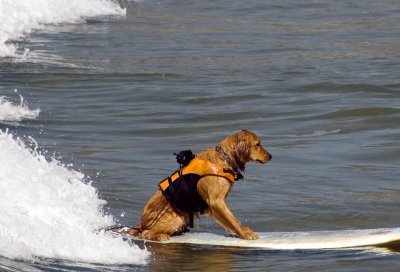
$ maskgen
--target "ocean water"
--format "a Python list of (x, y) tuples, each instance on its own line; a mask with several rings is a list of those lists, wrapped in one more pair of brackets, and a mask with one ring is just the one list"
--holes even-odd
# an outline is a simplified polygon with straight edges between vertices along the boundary
[[(177, 168), (173, 153), (187, 148), (196, 152), (217, 144), (225, 135), (247, 128), (258, 134), (273, 160), (267, 165), (248, 164), (244, 181), (237, 182), (228, 197), (229, 206), (242, 223), (260, 231), (299, 231), (399, 227), (400, 183), (400, 29), (400, 2), (391, 0), (373, 1), (196, 1), (26, 0), (0, 0), (0, 271), (336, 271), (398, 271), (400, 253), (386, 249), (366, 249), (318, 251), (269, 251), (211, 247), (133, 245), (95, 230), (112, 224), (133, 225), (138, 222), (142, 207), (159, 182)], [(201, 217), (195, 231), (224, 233), (221, 227), (210, 218)]]

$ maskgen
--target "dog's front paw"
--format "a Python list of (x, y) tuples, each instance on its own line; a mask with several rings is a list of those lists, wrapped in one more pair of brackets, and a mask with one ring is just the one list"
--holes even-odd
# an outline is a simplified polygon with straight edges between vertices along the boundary
[(257, 240), (259, 237), (257, 233), (252, 230), (252, 229), (248, 227), (244, 227), (243, 230), (243, 234), (241, 238), (247, 240)]

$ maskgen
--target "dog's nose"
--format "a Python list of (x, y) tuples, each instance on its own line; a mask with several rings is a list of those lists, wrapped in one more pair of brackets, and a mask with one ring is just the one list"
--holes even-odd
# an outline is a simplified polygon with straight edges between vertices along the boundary
[(268, 154), (269, 160), (273, 159), (272, 158), (272, 156), (269, 152)]

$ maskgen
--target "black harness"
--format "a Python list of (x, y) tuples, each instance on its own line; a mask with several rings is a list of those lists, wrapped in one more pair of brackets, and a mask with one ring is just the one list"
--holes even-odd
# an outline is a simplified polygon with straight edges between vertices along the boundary
[(185, 151), (181, 151), (179, 154), (175, 154), (177, 157), (177, 161), (180, 165), (179, 169), (166, 179), (160, 182), (159, 186), (168, 200), (178, 211), (189, 214), (190, 220), (189, 227), (193, 228), (193, 217), (194, 213), (198, 213), (203, 214), (208, 207), (208, 205), (200, 195), (197, 189), (197, 186), (200, 179), (205, 176), (216, 176), (225, 178), (231, 182), (244, 177), (239, 173), (230, 171), (224, 169), (219, 165), (196, 158), (189, 149)]

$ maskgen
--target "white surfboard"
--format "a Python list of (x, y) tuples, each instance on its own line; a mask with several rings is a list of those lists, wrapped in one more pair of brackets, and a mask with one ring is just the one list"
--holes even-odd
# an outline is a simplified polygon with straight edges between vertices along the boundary
[[(379, 229), (349, 230), (329, 231), (293, 232), (259, 232), (259, 240), (245, 240), (230, 236), (219, 235), (210, 233), (187, 233), (177, 236), (173, 236), (170, 240), (154, 243), (173, 244), (213, 245), (218, 246), (239, 247), (278, 250), (325, 249), (336, 249), (375, 246), (382, 246), (396, 243), (400, 243), (400, 228), (381, 228)], [(130, 236), (124, 236), (133, 240), (138, 240), (138, 238)]]

